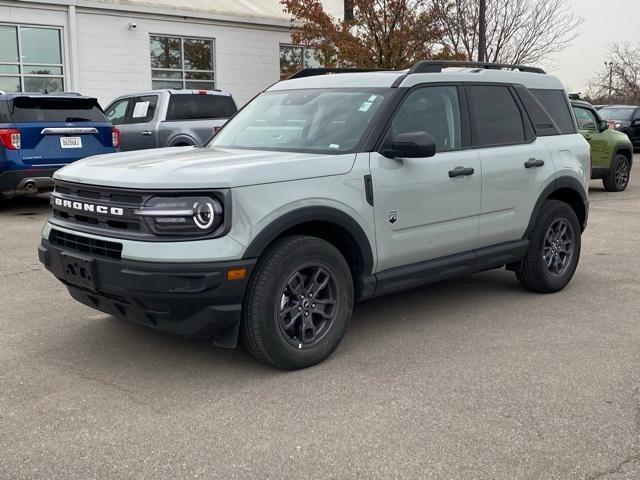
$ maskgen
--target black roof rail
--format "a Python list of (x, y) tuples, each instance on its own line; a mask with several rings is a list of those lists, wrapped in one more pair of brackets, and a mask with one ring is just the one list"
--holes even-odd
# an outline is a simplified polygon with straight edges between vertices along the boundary
[(379, 69), (353, 68), (307, 68), (298, 71), (286, 79), (286, 80), (300, 78), (330, 74), (351, 73), (376, 72), (383, 71)]
[(465, 67), (481, 69), (489, 69), (502, 70), (506, 69), (513, 70), (518, 70), (522, 72), (545, 74), (546, 72), (542, 69), (538, 67), (533, 67), (520, 65), (482, 62), (447, 60), (424, 60), (418, 62), (412, 66), (408, 73), (410, 74), (419, 73), (437, 73), (441, 72), (443, 68), (454, 67)]

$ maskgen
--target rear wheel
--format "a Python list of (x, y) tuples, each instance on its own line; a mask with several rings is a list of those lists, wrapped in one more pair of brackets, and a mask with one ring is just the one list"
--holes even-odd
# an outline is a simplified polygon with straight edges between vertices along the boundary
[(581, 249), (581, 231), (576, 214), (568, 204), (557, 200), (550, 200), (544, 203), (534, 226), (529, 236), (529, 248), (520, 270), (516, 272), (516, 276), (522, 285), (529, 290), (541, 293), (552, 293), (563, 289), (571, 280), (577, 268)]
[(628, 185), (630, 177), (630, 163), (628, 158), (623, 155), (616, 154), (613, 160), (607, 176), (602, 180), (606, 191), (617, 192), (624, 191)]
[(242, 332), (244, 342), (251, 354), (260, 361), (283, 369), (299, 369), (319, 363), (332, 354), (344, 336), (351, 316), (353, 305), (353, 285), (350, 270), (343, 256), (332, 244), (318, 238), (306, 236), (289, 236), (279, 241), (270, 247), (261, 260), (252, 279), (244, 302)]

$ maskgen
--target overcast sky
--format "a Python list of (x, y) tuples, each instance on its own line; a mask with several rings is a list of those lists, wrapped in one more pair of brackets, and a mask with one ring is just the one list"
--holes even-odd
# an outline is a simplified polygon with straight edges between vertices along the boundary
[[(640, 0), (567, 0), (577, 14), (583, 18), (584, 22), (579, 28), (580, 34), (567, 49), (556, 55), (554, 59), (556, 66), (552, 73), (559, 76), (569, 91), (585, 91), (588, 82), (599, 67), (603, 65), (608, 43), (615, 41), (640, 42)], [(332, 13), (342, 12), (343, 0), (324, 0), (324, 3)]]

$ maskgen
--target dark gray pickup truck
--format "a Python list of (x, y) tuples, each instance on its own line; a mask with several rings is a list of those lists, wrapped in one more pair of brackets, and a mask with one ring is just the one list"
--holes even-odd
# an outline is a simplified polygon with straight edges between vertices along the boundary
[(162, 89), (126, 95), (116, 98), (105, 110), (107, 117), (121, 132), (121, 150), (126, 151), (174, 146), (203, 145), (238, 109), (230, 93), (218, 91), (194, 90), (178, 90)]

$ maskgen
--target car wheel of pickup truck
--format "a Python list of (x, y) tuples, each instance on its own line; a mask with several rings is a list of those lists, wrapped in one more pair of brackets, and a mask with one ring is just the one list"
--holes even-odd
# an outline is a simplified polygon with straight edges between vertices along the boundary
[(529, 248), (526, 256), (523, 260), (521, 269), (515, 273), (519, 281), (524, 287), (532, 291), (542, 293), (552, 293), (563, 289), (571, 280), (577, 268), (581, 247), (581, 231), (577, 217), (573, 209), (564, 202), (556, 200), (549, 200), (543, 204), (535, 224), (529, 235)]
[(261, 362), (285, 369), (300, 369), (319, 363), (331, 355), (344, 336), (353, 310), (353, 282), (349, 268), (343, 256), (333, 245), (321, 239), (308, 236), (290, 236), (277, 241), (264, 253), (251, 280), (244, 303), (242, 331), (243, 340), (250, 353)]
[(606, 191), (615, 192), (620, 192), (625, 190), (628, 185), (630, 177), (630, 164), (628, 159), (624, 155), (616, 154), (612, 162), (611, 167), (607, 175), (603, 180), (603, 183)]

